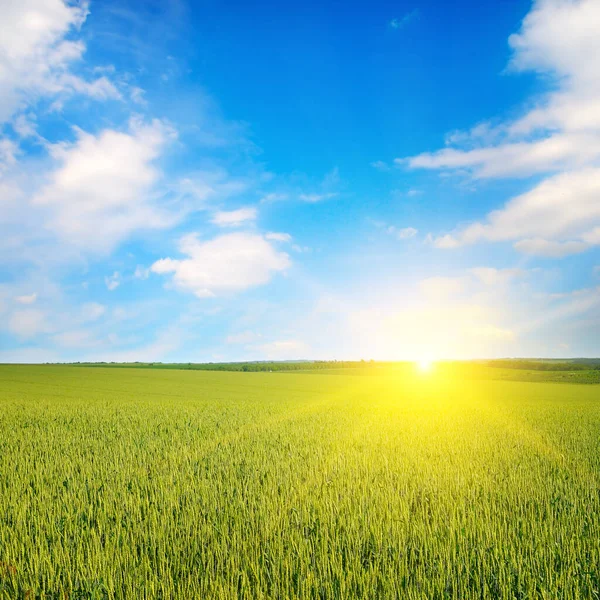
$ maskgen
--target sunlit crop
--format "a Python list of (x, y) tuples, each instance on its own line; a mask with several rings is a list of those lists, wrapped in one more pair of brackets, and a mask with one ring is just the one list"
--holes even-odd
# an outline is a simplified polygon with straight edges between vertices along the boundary
[(426, 376), (413, 368), (358, 374), (225, 373), (159, 370), (50, 367), (0, 367), (0, 598), (182, 598), (340, 598), (459, 598), (598, 598), (600, 591), (600, 394), (598, 386), (500, 381), (436, 367)]

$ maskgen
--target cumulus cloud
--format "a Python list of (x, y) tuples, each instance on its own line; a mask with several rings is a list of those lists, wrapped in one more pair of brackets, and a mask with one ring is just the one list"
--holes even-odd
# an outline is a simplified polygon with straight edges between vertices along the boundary
[(540, 256), (559, 257), (581, 252), (600, 242), (600, 236), (595, 233), (600, 227), (600, 187), (597, 182), (600, 171), (600, 71), (595, 57), (600, 55), (600, 4), (595, 0), (537, 0), (523, 22), (519, 32), (508, 38), (513, 53), (507, 70), (515, 72), (532, 71), (551, 80), (552, 90), (534, 100), (533, 107), (517, 120), (495, 123), (480, 123), (468, 132), (454, 132), (445, 139), (449, 147), (396, 161), (411, 168), (423, 168), (470, 174), (474, 178), (546, 176), (532, 190), (509, 201), (502, 209), (491, 212), (486, 219), (451, 234), (440, 236), (434, 243), (441, 248), (452, 248), (480, 241), (513, 241), (517, 251)]
[(194, 293), (197, 297), (202, 298), (233, 293), (268, 283), (275, 273), (284, 271), (291, 266), (291, 262), (287, 253), (277, 251), (269, 241), (262, 235), (246, 233), (230, 233), (205, 241), (199, 240), (195, 234), (187, 235), (180, 240), (179, 251), (188, 258), (180, 259), (166, 258), (156, 261), (151, 268), (152, 272), (163, 275), (172, 274), (172, 283), (176, 288)]
[(99, 254), (107, 254), (121, 241), (137, 230), (170, 227), (178, 217), (162, 209), (153, 201), (152, 191), (161, 174), (153, 163), (175, 133), (169, 126), (158, 120), (146, 123), (135, 120), (130, 123), (130, 130), (126, 132), (109, 129), (94, 135), (78, 130), (78, 140), (72, 145), (55, 144), (52, 151), (60, 166), (49, 176), (49, 182), (33, 197), (32, 204), (48, 212), (47, 228), (64, 242), (80, 249)]
[(257, 209), (254, 207), (243, 207), (238, 209), (229, 211), (219, 211), (214, 214), (211, 220), (212, 223), (217, 225), (220, 227), (237, 227), (246, 223), (255, 221), (257, 216)]
[(113, 84), (104, 76), (91, 80), (87, 80), (73, 73), (70, 68), (85, 53), (85, 44), (79, 39), (72, 39), (72, 34), (77, 33), (88, 15), (88, 2), (68, 3), (61, 0), (10, 0), (2, 3), (2, 18), (0, 22), (0, 122), (7, 121), (26, 102), (30, 103), (40, 97), (60, 97), (76, 93), (100, 99), (121, 97)]

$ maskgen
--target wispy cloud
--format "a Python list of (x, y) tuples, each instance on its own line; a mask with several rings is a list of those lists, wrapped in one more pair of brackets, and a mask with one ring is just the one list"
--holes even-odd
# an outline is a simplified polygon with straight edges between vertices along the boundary
[(241, 208), (229, 211), (219, 211), (214, 214), (211, 220), (212, 223), (217, 225), (220, 227), (235, 227), (255, 221), (257, 217), (257, 209), (254, 207), (243, 207)]
[(119, 286), (121, 282), (121, 277), (119, 272), (115, 271), (111, 276), (107, 276), (104, 278), (105, 284), (108, 290), (112, 291), (116, 290)]
[(372, 167), (379, 171), (386, 172), (387, 172), (391, 171), (392, 167), (387, 163), (381, 160), (378, 160), (370, 163)]
[(31, 293), (33, 294), (17, 296), (15, 299), (17, 303), (27, 305), (33, 304), (36, 302), (37, 298), (37, 293)]
[(441, 248), (451, 248), (483, 241), (512, 241), (519, 252), (556, 258), (582, 252), (600, 242), (595, 235), (600, 222), (600, 167), (570, 172), (566, 172), (546, 179), (529, 191), (513, 199), (502, 208), (489, 214), (485, 221), (472, 224), (454, 233), (439, 237), (434, 243)]
[(389, 22), (389, 27), (395, 30), (400, 30), (404, 28), (419, 17), (419, 13), (418, 9), (413, 9), (402, 16), (393, 18)]
[(338, 189), (340, 185), (340, 180), (339, 169), (335, 167), (325, 175), (321, 181), (315, 186), (316, 190), (309, 192), (303, 192), (298, 194), (298, 198), (303, 201), (309, 203), (316, 203), (333, 198), (339, 195)]
[(334, 192), (327, 193), (322, 193), (300, 194), (299, 199), (305, 202), (310, 203), (315, 203), (319, 202), (336, 197), (338, 194)]
[(600, 243), (600, 87), (600, 73), (595, 62), (587, 57), (600, 55), (600, 36), (594, 34), (600, 26), (600, 5), (594, 0), (563, 2), (559, 0), (537, 0), (523, 22), (520, 31), (508, 39), (513, 52), (508, 71), (531, 71), (551, 79), (553, 84), (551, 91), (534, 100), (534, 107), (516, 120), (495, 123), (480, 123), (467, 132), (453, 132), (446, 140), (452, 147), (395, 161), (398, 165), (466, 174), (475, 179), (544, 176), (542, 180), (525, 193), (511, 199), (500, 209), (490, 213), (482, 220), (437, 238), (434, 243), (440, 248), (453, 248), (482, 241), (512, 241), (516, 250), (527, 254), (556, 258), (579, 253)]
[(288, 233), (274, 232), (270, 232), (265, 235), (265, 239), (272, 241), (283, 242), (289, 242), (292, 240), (292, 236)]
[(382, 221), (372, 220), (371, 219), (371, 223), (388, 234), (402, 241), (407, 240), (413, 238), (418, 234), (418, 230), (416, 228), (408, 226), (406, 227), (400, 227), (393, 225), (389, 225)]

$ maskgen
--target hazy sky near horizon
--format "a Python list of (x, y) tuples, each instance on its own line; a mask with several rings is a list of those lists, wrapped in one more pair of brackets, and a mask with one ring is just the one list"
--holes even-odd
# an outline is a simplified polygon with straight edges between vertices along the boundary
[(60, 0), (0, 0), (0, 362), (95, 360), (203, 361), (317, 358), (390, 359), (600, 355), (600, 0), (566, 0), (313, 2), (301, 3), (173, 0), (64, 2)]

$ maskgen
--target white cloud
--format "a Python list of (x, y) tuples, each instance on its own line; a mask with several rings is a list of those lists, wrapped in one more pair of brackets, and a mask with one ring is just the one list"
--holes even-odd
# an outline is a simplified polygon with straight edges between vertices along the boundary
[[(529, 318), (523, 321), (522, 331), (527, 331), (544, 330), (552, 323), (569, 321), (597, 309), (600, 304), (600, 287), (595, 288), (574, 290), (565, 294), (551, 294), (546, 296), (544, 310), (538, 310), (536, 314), (529, 315)], [(572, 327), (572, 322), (568, 325)]]
[(456, 238), (449, 234), (447, 234), (434, 239), (433, 240), (434, 246), (441, 249), (451, 249), (459, 247), (461, 244)]
[(119, 272), (115, 271), (111, 276), (105, 276), (104, 280), (105, 284), (109, 291), (113, 291), (118, 288), (121, 282), (120, 276)]
[(2, 3), (2, 18), (0, 22), (0, 122), (6, 121), (22, 106), (44, 96), (62, 97), (77, 93), (100, 99), (121, 97), (111, 82), (105, 76), (89, 81), (84, 79), (69, 71), (69, 67), (82, 57), (86, 47), (81, 40), (71, 39), (71, 34), (78, 31), (88, 15), (87, 1), (76, 4), (67, 3), (62, 0), (8, 0)]
[(145, 106), (147, 103), (144, 97), (145, 92), (141, 87), (133, 86), (130, 90), (130, 97), (133, 102), (142, 106)]
[(25, 309), (13, 312), (8, 321), (8, 330), (16, 336), (22, 339), (28, 339), (34, 337), (40, 333), (48, 332), (48, 325), (46, 319), (46, 315), (43, 311), (35, 309)]
[(533, 70), (542, 73), (551, 73), (566, 80), (568, 86), (582, 86), (586, 84), (596, 84), (598, 80), (597, 66), (592, 58), (598, 56), (600, 45), (598, 34), (600, 26), (600, 6), (596, 0), (538, 0), (524, 20), (520, 32), (509, 37), (509, 43), (515, 53), (510, 66), (516, 70), (525, 71)]
[(181, 253), (189, 257), (184, 259), (167, 258), (156, 261), (151, 268), (152, 272), (160, 274), (173, 274), (172, 279), (174, 286), (180, 289), (193, 292), (196, 296), (201, 298), (237, 292), (269, 282), (274, 273), (285, 271), (291, 264), (289, 257), (286, 253), (278, 252), (262, 235), (245, 233), (233, 233), (220, 236), (208, 241), (201, 241), (194, 235), (188, 235), (181, 239), (179, 246)]
[(236, 227), (256, 220), (257, 216), (257, 209), (254, 207), (242, 207), (242, 208), (230, 211), (222, 211), (216, 212), (211, 220), (212, 223), (217, 225), (220, 227)]
[(301, 246), (297, 244), (293, 244), (291, 249), (298, 253), (302, 253), (311, 252), (311, 248), (307, 246)]
[(538, 238), (520, 240), (514, 244), (516, 250), (525, 254), (549, 258), (563, 258), (563, 257), (584, 252), (589, 248), (589, 243), (574, 241), (558, 242), (546, 240)]
[(288, 197), (288, 195), (283, 193), (268, 193), (260, 199), (260, 203), (269, 203), (286, 200)]
[(447, 133), (445, 137), (445, 145), (457, 145), (469, 147), (475, 147), (492, 144), (499, 140), (505, 132), (505, 128), (500, 125), (496, 126), (484, 121), (479, 123), (467, 131), (463, 131), (457, 130)]
[(216, 169), (199, 171), (191, 174), (181, 179), (173, 186), (172, 192), (183, 201), (189, 204), (191, 209), (203, 209), (208, 208), (209, 201), (214, 201), (218, 199), (223, 199), (240, 194), (248, 189), (250, 182), (242, 179), (236, 179), (232, 177), (224, 169), (214, 168)]
[(600, 224), (600, 167), (556, 175), (543, 181), (531, 190), (509, 201), (504, 207), (489, 214), (486, 221), (473, 224), (453, 234), (440, 237), (435, 242), (439, 248), (451, 248), (484, 240), (491, 241), (515, 241), (515, 249), (526, 253), (558, 257), (583, 251), (596, 241), (594, 236), (595, 230)]
[(371, 166), (377, 170), (384, 172), (387, 172), (391, 170), (391, 167), (385, 162), (380, 160), (376, 160), (378, 161), (370, 162)]
[(382, 221), (370, 219), (370, 221), (373, 225), (382, 230), (389, 235), (393, 236), (399, 240), (404, 241), (413, 238), (418, 234), (418, 230), (413, 227), (408, 227), (400, 228), (394, 225), (388, 225)]
[(2, 138), (0, 141), (0, 175), (4, 171), (13, 166), (16, 162), (16, 157), (19, 151), (18, 146), (11, 140), (7, 138)]
[(409, 239), (415, 236), (418, 232), (418, 230), (412, 227), (406, 227), (408, 228), (403, 228), (397, 231), (397, 235), (399, 239), (403, 240), (405, 239)]
[(20, 114), (12, 121), (12, 127), (17, 135), (22, 138), (38, 138), (37, 127), (35, 122), (36, 118), (33, 114), (26, 115), (24, 114)]
[(558, 257), (581, 252), (600, 242), (600, 188), (598, 177), (600, 170), (600, 71), (595, 57), (600, 56), (600, 4), (595, 0), (537, 0), (523, 22), (520, 31), (508, 39), (513, 52), (508, 71), (533, 71), (553, 82), (550, 91), (534, 100), (533, 107), (520, 118), (492, 125), (488, 122), (480, 123), (468, 132), (454, 132), (445, 139), (451, 147), (396, 161), (412, 168), (440, 169), (460, 174), (465, 172), (474, 177), (528, 177), (542, 173), (547, 177), (530, 191), (510, 201), (501, 209), (490, 213), (485, 220), (439, 238), (434, 243), (441, 248), (451, 248), (479, 241), (513, 241), (517, 250), (534, 255)]
[(299, 194), (300, 201), (301, 200), (308, 203), (317, 203), (334, 197), (338, 195), (337, 193), (333, 192), (323, 193)]
[(468, 169), (476, 178), (518, 176), (528, 177), (533, 174), (582, 167), (596, 162), (600, 156), (600, 136), (586, 133), (560, 133), (541, 140), (526, 142), (505, 143), (497, 146), (463, 150), (452, 148), (446, 148), (433, 153), (426, 153), (407, 159), (396, 159), (399, 164), (407, 163), (410, 168), (445, 169), (451, 170)]
[(270, 232), (265, 235), (265, 239), (272, 241), (283, 242), (289, 242), (292, 240), (292, 236), (289, 233)]
[(37, 299), (37, 293), (31, 293), (33, 294), (17, 296), (15, 299), (17, 303), (27, 305), (35, 303)]
[[(400, 240), (405, 240), (410, 239), (416, 236), (418, 232), (418, 230), (412, 227), (398, 228), (394, 225), (385, 227), (385, 231), (389, 234), (394, 236)], [(383, 224), (376, 224), (379, 226), (386, 226)]]
[(412, 11), (405, 13), (402, 17), (390, 19), (389, 25), (392, 29), (397, 30), (402, 29), (417, 18), (419, 14), (418, 9), (413, 9)]
[(143, 267), (142, 265), (137, 265), (135, 270), (133, 276), (136, 279), (140, 279), (144, 280), (148, 278), (150, 273), (150, 268)]
[(477, 267), (469, 269), (469, 272), (478, 280), (486, 286), (493, 286), (504, 285), (515, 278), (523, 275), (524, 273), (521, 269), (515, 268), (498, 269), (490, 267)]
[(50, 213), (45, 226), (64, 242), (83, 250), (99, 254), (108, 253), (121, 241), (137, 230), (170, 227), (180, 216), (161, 210), (152, 199), (153, 187), (161, 176), (154, 164), (164, 146), (174, 135), (173, 130), (162, 122), (156, 120), (149, 124), (131, 121), (129, 133), (106, 129), (96, 136), (79, 131), (77, 141), (72, 145), (55, 145), (52, 149), (54, 155), (61, 164), (50, 176), (50, 181), (33, 198), (33, 205)]
[(600, 225), (584, 233), (582, 236), (583, 241), (591, 245), (595, 245), (600, 244)]
[(309, 203), (318, 203), (338, 196), (339, 194), (338, 190), (340, 183), (339, 169), (335, 166), (333, 169), (326, 173), (322, 180), (317, 183), (314, 182), (309, 186), (314, 190), (310, 192), (302, 192), (298, 193), (298, 198), (303, 201)]

